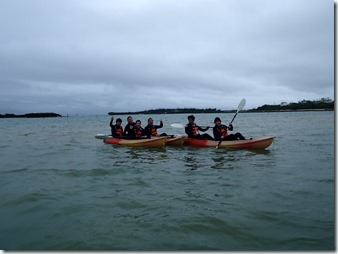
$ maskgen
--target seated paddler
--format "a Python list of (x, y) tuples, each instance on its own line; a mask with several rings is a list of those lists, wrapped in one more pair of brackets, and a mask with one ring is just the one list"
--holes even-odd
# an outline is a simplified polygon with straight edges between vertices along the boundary
[(134, 136), (135, 132), (134, 129), (135, 123), (133, 122), (133, 118), (130, 116), (127, 117), (127, 122), (128, 122), (124, 129), (123, 136), (125, 137), (123, 138), (130, 139), (134, 138), (135, 134)]
[(138, 119), (135, 123), (135, 125), (133, 129), (134, 131), (134, 138), (136, 139), (147, 138), (147, 134), (146, 136), (144, 129), (141, 126), (141, 121), (139, 120)]
[(238, 132), (234, 134), (228, 134), (228, 130), (231, 131), (233, 130), (233, 126), (230, 122), (229, 126), (227, 126), (221, 123), (221, 119), (218, 117), (217, 116), (214, 120), (215, 125), (213, 128), (213, 133), (215, 140), (221, 141), (222, 140), (226, 141), (237, 140), (245, 140), (244, 136), (242, 136), (242, 134)]
[(148, 120), (148, 124), (144, 129), (145, 133), (149, 139), (150, 137), (163, 136), (169, 136), (165, 133), (163, 133), (159, 135), (157, 132), (157, 129), (159, 129), (163, 127), (163, 122), (164, 121), (160, 120), (160, 125), (154, 125), (153, 120), (154, 119), (150, 118)]
[(123, 136), (123, 129), (121, 125), (122, 124), (122, 120), (120, 118), (116, 119), (116, 123), (117, 124), (113, 125), (114, 116), (112, 116), (111, 119), (110, 123), (111, 131), (111, 135), (115, 138), (122, 138)]
[(211, 127), (207, 126), (206, 128), (202, 128), (195, 123), (195, 118), (193, 115), (189, 115), (188, 118), (188, 123), (185, 127), (185, 132), (188, 136), (189, 138), (200, 139), (215, 140), (210, 135), (206, 133), (202, 134), (199, 134), (199, 131), (205, 132), (206, 131)]

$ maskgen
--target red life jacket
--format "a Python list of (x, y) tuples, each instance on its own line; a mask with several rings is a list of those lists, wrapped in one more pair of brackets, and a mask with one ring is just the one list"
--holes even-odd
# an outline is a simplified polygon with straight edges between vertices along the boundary
[(154, 125), (153, 125), (149, 127), (151, 135), (152, 136), (158, 136), (157, 129)]
[(135, 129), (135, 137), (137, 138), (141, 138), (143, 135), (143, 128), (138, 128), (138, 130), (135, 126), (134, 131)]
[(195, 123), (194, 126), (193, 125), (192, 130), (193, 136), (197, 136), (199, 134), (198, 131), (198, 127)]
[(217, 131), (221, 133), (221, 137), (223, 138), (228, 136), (228, 134), (227, 129), (225, 125), (222, 125), (218, 127), (217, 130)]
[(115, 135), (119, 137), (122, 137), (123, 132), (123, 128), (120, 126), (115, 125)]

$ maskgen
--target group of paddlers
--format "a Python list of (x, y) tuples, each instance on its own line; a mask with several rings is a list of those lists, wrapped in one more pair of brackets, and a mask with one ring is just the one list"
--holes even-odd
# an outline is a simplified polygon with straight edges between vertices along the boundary
[[(116, 119), (116, 125), (113, 124), (114, 117), (111, 117), (110, 125), (111, 129), (111, 133), (114, 138), (133, 139), (149, 138), (159, 136), (166, 136), (173, 137), (173, 135), (167, 135), (166, 133), (158, 134), (157, 129), (163, 128), (163, 121), (161, 120), (159, 125), (154, 125), (152, 118), (149, 118), (147, 126), (144, 128), (142, 128), (140, 119), (134, 122), (132, 117), (128, 115), (127, 120), (127, 124), (123, 130), (122, 125), (121, 127), (122, 122), (121, 118)], [(245, 138), (238, 132), (234, 134), (228, 134), (228, 130), (231, 131), (234, 129), (231, 123), (227, 126), (221, 123), (221, 119), (217, 116), (214, 120), (213, 135), (215, 136), (213, 137), (206, 133), (202, 134), (199, 134), (199, 131), (206, 132), (210, 127), (203, 128), (199, 126), (195, 123), (195, 116), (189, 114), (188, 118), (188, 122), (185, 128), (185, 132), (189, 138), (200, 139), (216, 140), (220, 141), (223, 140), (227, 141), (232, 140), (245, 140)]]

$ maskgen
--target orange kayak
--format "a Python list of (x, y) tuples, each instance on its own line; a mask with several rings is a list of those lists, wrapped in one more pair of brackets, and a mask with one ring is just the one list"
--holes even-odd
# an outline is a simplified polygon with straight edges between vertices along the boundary
[(103, 139), (104, 143), (110, 144), (114, 144), (118, 145), (134, 147), (162, 147), (165, 145), (167, 137), (158, 137), (146, 139), (137, 139), (133, 140), (125, 139), (121, 139), (110, 137), (108, 137)]
[(169, 138), (166, 140), (166, 145), (169, 146), (182, 146), (183, 143), (185, 138), (187, 137), (184, 136), (175, 136), (171, 138), (167, 137)]
[[(264, 149), (270, 146), (272, 143), (275, 137), (274, 136), (270, 137), (256, 138), (246, 140), (224, 141), (223, 140), (219, 146), (220, 148), (237, 149)], [(200, 147), (214, 147), (218, 146), (219, 142), (220, 141), (206, 140), (201, 140), (189, 138), (185, 138), (184, 142), (184, 146), (185, 145)]]

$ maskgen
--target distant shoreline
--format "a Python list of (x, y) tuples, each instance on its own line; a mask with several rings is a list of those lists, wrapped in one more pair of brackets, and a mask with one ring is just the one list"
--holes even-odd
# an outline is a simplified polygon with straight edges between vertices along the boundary
[[(315, 111), (319, 112), (326, 111), (334, 111), (334, 101), (328, 98), (323, 98), (315, 101), (304, 100), (297, 103), (288, 103), (284, 102), (279, 105), (268, 105), (266, 104), (257, 108), (245, 110), (240, 111), (246, 113), (285, 112), (308, 112)], [(235, 109), (231, 110), (222, 110), (214, 108), (207, 108), (203, 109), (197, 108), (157, 108), (159, 109), (154, 109), (139, 111), (113, 112), (109, 112), (108, 115), (136, 115), (143, 114), (147, 115), (162, 114), (197, 114), (202, 113), (206, 114), (211, 113), (234, 113), (237, 111)], [(31, 113), (20, 115), (10, 114), (6, 113), (5, 115), (0, 114), (0, 118), (34, 118), (57, 117), (62, 117), (62, 115), (55, 113), (47, 112), (49, 113)]]
[[(241, 113), (276, 113), (297, 112), (321, 112), (334, 111), (334, 109), (300, 109), (298, 110), (246, 110), (242, 110)], [(5, 115), (0, 114), (0, 119), (3, 118), (7, 118), (5, 119), (12, 118), (45, 118), (62, 117), (66, 117), (59, 114), (53, 113), (54, 114), (47, 113), (49, 114), (43, 113), (31, 113), (27, 114), (20, 115), (10, 114), (3, 114)], [(162, 113), (156, 112), (152, 113), (134, 112), (109, 112), (108, 115), (145, 115), (172, 114), (202, 114), (206, 112), (204, 112), (186, 112), (166, 113)], [(235, 110), (226, 110), (220, 111), (222, 110), (218, 111), (212, 112), (207, 112), (208, 113), (212, 114), (213, 113), (234, 113), (237, 111)]]
[[(334, 111), (334, 101), (328, 98), (321, 98), (323, 99), (311, 101), (307, 100), (303, 100), (297, 103), (288, 103), (284, 102), (279, 105), (268, 105), (266, 104), (257, 108), (247, 110), (243, 110), (240, 112), (254, 112), (252, 113), (261, 112), (288, 112), (311, 111)], [(160, 108), (158, 109), (153, 109), (141, 111), (131, 112), (109, 112), (108, 115), (117, 115), (154, 114), (181, 114), (214, 113), (233, 113), (237, 110), (222, 110), (214, 108), (208, 108), (204, 109), (196, 108), (175, 108), (177, 109), (169, 108)]]
[[(108, 115), (140, 115), (145, 114), (143, 115), (158, 114), (194, 114), (213, 113), (234, 113), (237, 111), (235, 110), (221, 110), (223, 111), (207, 112), (166, 112), (155, 112), (151, 113), (141, 112), (109, 112)], [(297, 110), (243, 110), (240, 112), (245, 113), (273, 113), (278, 112), (276, 113), (291, 112), (315, 112), (334, 111), (334, 109), (299, 109)]]

